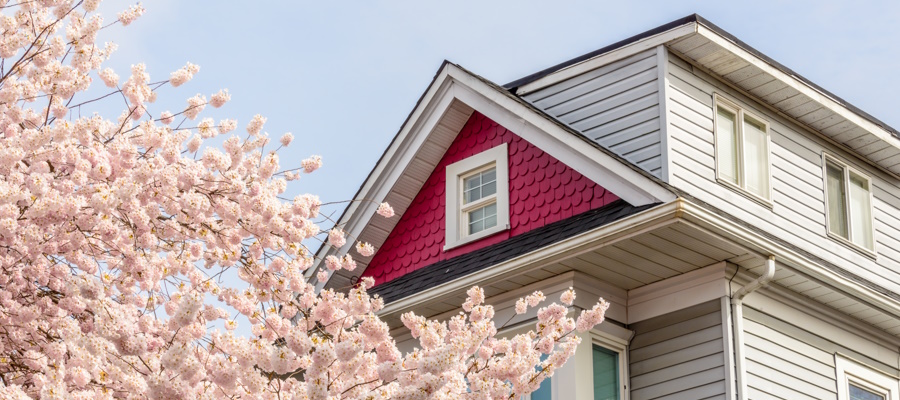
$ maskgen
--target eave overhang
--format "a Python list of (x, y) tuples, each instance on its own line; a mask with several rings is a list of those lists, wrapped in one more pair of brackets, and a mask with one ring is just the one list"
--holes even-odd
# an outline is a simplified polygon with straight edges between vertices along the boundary
[[(578, 256), (626, 241), (643, 234), (678, 224), (739, 245), (761, 260), (774, 255), (779, 271), (792, 271), (788, 273), (777, 272), (773, 282), (777, 285), (785, 285), (801, 276), (806, 280), (839, 298), (854, 302), (868, 313), (879, 316), (877, 327), (886, 331), (900, 338), (900, 332), (892, 321), (900, 321), (900, 295), (880, 285), (843, 268), (824, 261), (805, 251), (743, 223), (738, 219), (694, 199), (682, 197), (671, 202), (653, 207), (567, 239), (498, 263), (452, 280), (431, 286), (427, 289), (389, 302), (379, 314), (383, 319), (393, 321), (403, 313), (420, 309), (448, 299), (458, 298), (469, 288), (476, 285), (484, 286), (549, 266), (569, 258)], [(754, 278), (755, 269), (741, 272), (748, 281)]]
[(521, 96), (573, 77), (601, 66), (647, 49), (662, 45), (700, 71), (716, 77), (735, 90), (756, 99), (770, 111), (795, 121), (805, 129), (857, 154), (882, 170), (900, 177), (900, 137), (898, 131), (749, 46), (710, 22), (695, 14), (586, 55), (505, 85), (508, 89)]

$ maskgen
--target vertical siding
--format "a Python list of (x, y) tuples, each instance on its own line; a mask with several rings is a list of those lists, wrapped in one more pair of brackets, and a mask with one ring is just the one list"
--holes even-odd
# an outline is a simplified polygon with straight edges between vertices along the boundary
[[(900, 237), (900, 187), (896, 179), (859, 163), (854, 163), (872, 178), (874, 198), (874, 220), (877, 258), (874, 260), (828, 237), (826, 229), (822, 159), (823, 151), (853, 161), (854, 157), (797, 126), (794, 122), (773, 114), (750, 99), (737, 93), (711, 76), (696, 70), (676, 56), (670, 54), (667, 69), (666, 97), (668, 101), (667, 124), (671, 163), (671, 184), (735, 216), (830, 262), (851, 269), (858, 275), (896, 291), (900, 290)], [(766, 207), (716, 181), (714, 152), (713, 93), (718, 93), (767, 120), (770, 126), (772, 207)]]
[(683, 399), (688, 400), (725, 398), (725, 361), (721, 311), (720, 302), (717, 300), (634, 324), (630, 328), (636, 331), (629, 352), (631, 392), (631, 400), (660, 399)]
[(661, 152), (659, 91), (656, 50), (652, 49), (615, 62), (524, 96), (526, 100), (626, 159), (659, 177), (661, 173), (662, 160)]

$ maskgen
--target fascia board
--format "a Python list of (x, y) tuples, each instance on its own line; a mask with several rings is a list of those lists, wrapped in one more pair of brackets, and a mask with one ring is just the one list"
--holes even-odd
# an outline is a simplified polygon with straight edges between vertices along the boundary
[(711, 29), (699, 23), (697, 33), (754, 66), (758, 68), (830, 110), (874, 135), (879, 139), (900, 148), (900, 140), (888, 131), (846, 107), (832, 97), (774, 66), (744, 49), (740, 46)]
[(656, 47), (696, 32), (698, 22), (691, 22), (629, 44), (619, 48), (578, 63), (568, 66), (541, 78), (520, 87), (516, 91), (517, 95), (522, 96), (582, 74), (610, 63)]

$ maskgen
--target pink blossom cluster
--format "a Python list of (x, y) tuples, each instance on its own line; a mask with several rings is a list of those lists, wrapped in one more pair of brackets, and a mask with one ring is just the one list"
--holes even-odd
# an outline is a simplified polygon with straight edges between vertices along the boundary
[[(389, 398), (503, 398), (528, 393), (572, 355), (579, 338), (568, 333), (600, 323), (608, 305), (602, 301), (573, 322), (565, 305), (540, 307), (535, 331), (511, 338), (497, 338), (493, 307), (486, 305), (483, 290), (472, 288), (462, 314), (440, 323), (407, 313), (402, 321), (419, 341), (418, 350), (402, 355), (377, 312), (385, 306), (381, 298), (367, 294), (374, 281), (369, 277), (345, 291), (316, 291), (309, 279), (316, 260), (304, 244), (316, 239), (342, 249), (349, 238), (340, 227), (322, 229), (318, 222), (322, 203), (317, 196), (305, 194), (284, 202), (287, 180), (277, 153), (263, 153), (269, 138), (262, 130), (267, 119), (257, 114), (247, 125), (247, 136), (225, 137), (220, 149), (203, 143), (236, 130), (237, 121), (203, 118), (195, 127), (173, 128), (175, 118), (199, 119), (207, 103), (219, 108), (231, 98), (227, 91), (191, 97), (182, 112), (150, 112), (158, 89), (143, 64), (134, 65), (123, 83), (113, 70), (100, 66), (114, 48), (95, 45), (97, 32), (107, 26), (96, 12), (99, 1), (24, 1), (8, 6), (0, 20), (0, 54), (6, 67), (0, 79), (0, 347), (0, 398), (96, 399), (119, 398), (280, 398), (284, 399)], [(76, 96), (88, 89), (94, 75), (127, 100), (127, 107), (114, 121), (68, 109), (86, 103)], [(333, 271), (356, 269), (356, 260), (348, 254), (327, 256), (317, 277), (322, 281)], [(172, 87), (186, 84), (200, 68), (189, 63), (169, 76)], [(127, 26), (145, 11), (137, 4), (116, 17)], [(323, 161), (314, 155), (293, 170), (316, 171)], [(223, 273), (235, 274), (241, 287), (219, 286)], [(252, 338), (235, 335), (238, 321), (249, 321)], [(376, 250), (368, 243), (357, 243), (357, 253), (368, 258)], [(521, 300), (527, 310), (545, 300), (542, 294)], [(387, 218), (395, 213), (386, 202), (376, 212)], [(279, 140), (284, 147), (294, 140), (290, 133)], [(575, 294), (562, 299), (569, 306)]]

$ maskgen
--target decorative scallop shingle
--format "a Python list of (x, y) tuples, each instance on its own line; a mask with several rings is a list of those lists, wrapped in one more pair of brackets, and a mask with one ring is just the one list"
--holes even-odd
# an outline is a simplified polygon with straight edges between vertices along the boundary
[[(429, 265), (478, 250), (555, 222), (608, 204), (618, 199), (618, 197), (530, 143), (479, 113), (474, 112), (427, 180), (369, 264), (363, 275), (375, 277), (376, 284), (387, 282)], [(508, 143), (510, 219), (510, 229), (471, 243), (447, 251), (443, 250), (445, 239), (445, 167), (451, 164), (502, 144)]]

